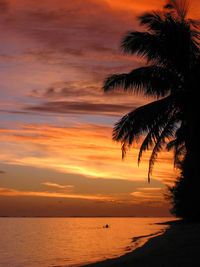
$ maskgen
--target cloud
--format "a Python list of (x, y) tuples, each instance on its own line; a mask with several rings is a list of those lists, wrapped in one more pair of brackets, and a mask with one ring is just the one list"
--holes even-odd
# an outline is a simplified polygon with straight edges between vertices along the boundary
[(0, 13), (6, 14), (4, 13), (7, 12), (9, 9), (10, 5), (8, 1), (2, 0), (0, 2)]
[(39, 9), (38, 7), (38, 9), (31, 12), (30, 10), (29, 15), (31, 16), (32, 20), (42, 23), (51, 23), (57, 21), (63, 20), (66, 16), (67, 15), (69, 15), (70, 11), (71, 10), (66, 11), (68, 10), (61, 9), (47, 10)]
[[(82, 124), (78, 126), (60, 127), (49, 126), (50, 124), (65, 125), (70, 116), (82, 122), (82, 113), (85, 121), (90, 119), (94, 115), (93, 120), (96, 120), (97, 115), (105, 116), (103, 124), (114, 119), (107, 116), (118, 116), (126, 113), (145, 102), (142, 97), (138, 98), (128, 95), (123, 95), (119, 92), (113, 92), (109, 94), (103, 94), (102, 87), (103, 81), (107, 75), (117, 72), (127, 71), (142, 63), (134, 58), (120, 55), (119, 42), (126, 31), (137, 28), (135, 16), (139, 9), (134, 10), (135, 3), (118, 1), (88, 0), (81, 1), (77, 0), (72, 1), (60, 0), (37, 1), (33, 0), (18, 0), (9, 2), (10, 7), (1, 26), (3, 42), (1, 42), (3, 65), (1, 82), (6, 101), (11, 99), (21, 105), (2, 108), (0, 112), (7, 113), (4, 117), (6, 127), (9, 113), (17, 116), (9, 116), (9, 129), (2, 130), (0, 139), (2, 145), (1, 160), (20, 165), (33, 166), (40, 168), (50, 168), (65, 172), (80, 174), (90, 177), (145, 180), (148, 158), (144, 158), (145, 165), (139, 173), (136, 161), (138, 149), (135, 144), (126, 161), (121, 162), (120, 144), (112, 143), (112, 129)], [(33, 127), (26, 125), (16, 125), (16, 121), (24, 122), (28, 120), (22, 115), (29, 115)], [(164, 161), (161, 165), (161, 171), (170, 164)], [(39, 126), (33, 123), (33, 115), (37, 115), (35, 122), (44, 126)], [(128, 3), (131, 9), (126, 7)], [(142, 3), (137, 3), (138, 7)]]
[[(46, 41), (52, 45), (64, 43), (65, 40), (71, 41), (72, 39), (79, 40), (80, 36), (83, 40), (94, 39), (87, 33), (90, 33), (99, 40), (102, 35), (109, 37), (111, 32), (121, 32), (121, 28), (130, 23), (129, 19), (134, 16), (130, 12), (126, 11), (126, 16), (122, 16), (124, 12), (123, 11), (112, 9), (106, 1), (94, 1), (86, 0), (83, 2), (78, 0), (70, 1), (59, 1), (37, 2), (29, 0), (19, 4), (16, 2), (12, 3), (13, 16), (6, 22), (15, 27), (16, 21), (25, 34), (31, 33), (33, 37), (34, 37), (41, 41), (46, 43)], [(115, 22), (121, 20), (121, 24), (116, 25)], [(42, 30), (45, 33), (43, 38), (41, 34)], [(49, 35), (54, 32), (54, 36)], [(69, 35), (72, 31), (74, 35)], [(41, 24), (41, 28), (37, 27)], [(45, 37), (49, 39), (45, 41)], [(61, 35), (61, 32), (66, 34)]]
[(146, 202), (154, 203), (161, 201), (161, 202), (165, 201), (166, 203), (166, 200), (164, 196), (164, 189), (160, 187), (139, 187), (133, 192), (129, 194), (133, 197), (134, 197), (134, 201), (139, 201), (140, 203), (141, 199), (143, 203)]
[[(49, 116), (71, 114), (98, 115), (117, 116), (136, 107), (141, 100), (135, 99), (128, 99), (129, 95), (121, 97), (122, 93), (103, 94), (102, 87), (104, 78), (110, 74), (127, 70), (141, 63), (137, 59), (122, 55), (119, 50), (119, 45), (122, 34), (132, 27), (134, 23), (132, 11), (115, 9), (107, 1), (91, 0), (58, 1), (52, 0), (46, 1), (9, 1), (10, 8), (5, 22), (1, 24), (3, 42), (1, 46), (3, 65), (3, 70), (1, 74), (1, 81), (4, 92), (10, 93), (15, 101), (22, 104), (27, 103), (25, 109), (12, 107), (1, 109), (0, 113), (15, 114), (19, 117), (25, 115)], [(12, 75), (13, 79), (9, 79)]]
[(154, 188), (156, 187), (151, 187), (145, 188), (147, 187), (140, 187), (142, 188), (138, 188), (136, 189), (140, 191), (151, 192), (156, 192), (154, 191), (158, 192), (156, 191), (161, 191), (161, 188), (160, 187)]
[[(65, 173), (79, 174), (89, 178), (117, 179), (137, 181), (147, 181), (148, 164), (150, 152), (144, 154), (140, 167), (138, 169), (137, 160), (139, 149), (139, 144), (133, 144), (132, 150), (129, 152), (125, 161), (121, 161), (121, 155), (120, 144), (116, 143), (112, 141), (112, 127), (88, 124), (78, 124), (76, 125), (69, 125), (65, 127), (60, 127), (45, 125), (19, 125), (14, 129), (0, 129), (0, 136), (1, 150), (0, 159), (2, 163), (5, 162), (12, 164), (27, 166), (33, 166), (39, 168), (50, 168)], [(158, 161), (159, 168), (155, 168), (152, 178), (162, 181), (174, 176), (173, 165), (168, 161)], [(164, 152), (165, 157), (172, 159), (172, 155), (168, 152)]]
[(87, 99), (87, 101), (92, 98), (93, 99), (95, 98), (96, 101), (105, 96), (101, 87), (101, 85), (92, 83), (88, 81), (89, 82), (83, 82), (85, 81), (80, 82), (76, 81), (64, 81), (62, 82), (58, 82), (53, 84), (49, 87), (41, 91), (36, 89), (32, 90), (31, 97), (45, 99), (55, 99), (53, 100), (60, 99), (67, 99), (71, 100), (76, 99), (76, 100), (80, 99)]
[(137, 192), (133, 192), (129, 195), (136, 197), (137, 198), (147, 199), (146, 198), (151, 200), (154, 199), (163, 199), (163, 196), (160, 192), (155, 194), (155, 191), (154, 193), (150, 193), (135, 191)]
[[(46, 62), (51, 61), (54, 65), (58, 59), (59, 64), (64, 61), (66, 64), (70, 64), (69, 56), (76, 60), (84, 57), (84, 61), (78, 63), (84, 65), (90, 62), (100, 62), (105, 59), (109, 65), (113, 65), (111, 59), (116, 62), (116, 57), (120, 62), (119, 44), (122, 34), (132, 27), (133, 23), (133, 9), (130, 13), (127, 9), (124, 16), (124, 10), (114, 9), (105, 1), (93, 1), (89, 0), (81, 1), (77, 0), (71, 1), (59, 1), (37, 2), (30, 0), (21, 3), (13, 2), (11, 6), (11, 13), (7, 15), (7, 21), (2, 25), (7, 31), (16, 33), (19, 37), (23, 36), (29, 44), (29, 47), (24, 50), (25, 54), (31, 55), (37, 59), (39, 58)], [(72, 62), (73, 66), (76, 67), (76, 62)]]
[(125, 93), (122, 91), (118, 90), (106, 93), (104, 93), (102, 87), (103, 83), (96, 83), (89, 81), (64, 81), (55, 83), (51, 86), (43, 90), (39, 90), (35, 89), (31, 91), (30, 97), (34, 100), (39, 101), (43, 100), (43, 103), (32, 105), (27, 106), (23, 109), (27, 111), (35, 112), (65, 114), (82, 114), (99, 115), (118, 116), (130, 111), (136, 108), (140, 103), (149, 102), (150, 99), (144, 101), (143, 97), (139, 96), (133, 96), (131, 92)]
[(57, 101), (53, 102), (46, 102), (40, 105), (29, 107), (31, 106), (24, 108), (29, 111), (46, 112), (52, 113), (71, 114), (85, 114), (100, 115), (100, 114), (104, 115), (113, 116), (117, 116), (123, 113), (130, 111), (133, 107), (114, 104), (108, 104), (84, 102), (78, 102)]
[(113, 200), (113, 198), (108, 196), (96, 195), (92, 195), (74, 194), (63, 193), (53, 192), (49, 192), (47, 191), (43, 192), (25, 191), (16, 190), (11, 188), (6, 188), (0, 187), (0, 195), (3, 196), (27, 196), (42, 197), (61, 198), (79, 199), (94, 200), (98, 200), (109, 201)]
[(40, 183), (43, 185), (53, 187), (60, 189), (67, 189), (72, 190), (70, 189), (74, 188), (74, 185), (62, 185), (50, 182), (42, 182), (44, 183)]
[(158, 0), (154, 0), (150, 1), (148, 0), (134, 1), (134, 2), (131, 0), (123, 0), (125, 1), (117, 0), (114, 1), (110, 0), (106, 0), (112, 7), (117, 9), (124, 10), (131, 10), (136, 11), (142, 13), (140, 12), (145, 12), (148, 10), (156, 9), (164, 7), (162, 2)]
[[(85, 100), (89, 101), (90, 100), (97, 103), (103, 103), (107, 102), (110, 103), (110, 99), (112, 99), (112, 103), (129, 104), (130, 106), (131, 102), (134, 106), (142, 97), (134, 96), (134, 101), (132, 92), (126, 92), (125, 94), (123, 90), (112, 90), (114, 91), (104, 93), (103, 88), (103, 80), (100, 82), (94, 82), (88, 81), (64, 81), (55, 83), (43, 90), (34, 89), (29, 96), (41, 99), (67, 100), (65, 99), (72, 100)], [(119, 98), (123, 95), (123, 99)]]
[(20, 110), (22, 111), (18, 110), (6, 109), (0, 109), (0, 113), (16, 114), (21, 115), (38, 115), (33, 112), (24, 111)]

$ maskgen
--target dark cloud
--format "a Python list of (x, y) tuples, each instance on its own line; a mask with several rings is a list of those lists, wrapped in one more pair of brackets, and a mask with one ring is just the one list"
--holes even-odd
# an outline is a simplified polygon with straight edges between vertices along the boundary
[[(38, 113), (37, 113), (33, 111), (31, 112), (27, 110), (23, 111), (17, 110), (12, 110), (0, 109), (0, 113), (7, 114), (17, 115), (30, 116), (39, 116), (42, 114)], [(56, 114), (45, 113), (45, 115), (43, 112), (43, 115), (47, 116), (52, 117), (56, 116)]]
[(130, 92), (124, 93), (123, 90), (116, 90), (106, 93), (105, 94), (102, 88), (103, 82), (99, 83), (92, 83), (89, 81), (67, 81), (56, 83), (49, 87), (43, 90), (39, 90), (35, 89), (30, 96), (39, 100), (45, 100), (40, 104), (36, 104), (32, 106), (28, 105), (25, 108), (26, 111), (31, 112), (41, 112), (44, 114), (54, 113), (55, 114), (80, 114), (101, 115), (118, 116), (130, 111), (138, 107), (138, 98)]
[(8, 11), (10, 6), (9, 2), (8, 2), (4, 0), (0, 0), (0, 13), (4, 13)]
[(33, 111), (31, 114), (31, 112), (16, 110), (12, 110), (0, 109), (0, 113), (16, 114), (25, 115), (34, 115)]
[[(43, 1), (27, 0), (20, 4), (14, 1), (10, 5), (11, 11), (7, 18), (7, 22), (2, 25), (8, 31), (13, 33), (17, 40), (25, 40), (26, 45), (24, 48), (24, 60), (38, 64), (46, 64), (48, 68), (55, 67), (55, 70), (64, 73), (66, 69), (66, 81), (61, 84), (50, 84), (45, 90), (35, 88), (31, 88), (31, 96), (36, 98), (45, 99), (44, 103), (32, 106), (27, 105), (23, 110), (18, 111), (18, 114), (29, 114), (41, 112), (44, 114), (52, 113), (67, 114), (76, 114), (80, 113), (87, 114), (97, 114), (116, 115), (126, 112), (135, 107), (135, 101), (132, 105), (126, 96), (120, 99), (118, 97), (123, 93), (117, 92), (112, 92), (112, 94), (104, 94), (102, 89), (103, 81), (109, 74), (125, 72), (137, 65), (137, 62), (131, 60), (127, 57), (121, 55), (118, 49), (121, 37), (128, 29), (132, 28), (134, 15), (132, 11), (114, 9), (110, 7), (106, 1), (85, 0), (83, 1), (79, 0), (69, 1), (63, 0), (57, 1), (53, 0)], [(9, 109), (0, 111), (17, 115), (17, 111)]]
[(76, 49), (65, 47), (67, 48), (62, 49), (61, 52), (65, 54), (68, 54), (73, 56), (80, 57), (84, 56), (84, 52), (80, 49)]
[(112, 104), (116, 103), (119, 104), (119, 97), (123, 95), (123, 104), (125, 105), (130, 103), (130, 98), (131, 92), (128, 92), (124, 93), (123, 90), (114, 90), (110, 92), (104, 93), (103, 88), (102, 90), (103, 82), (102, 80), (101, 83), (92, 83), (89, 81), (84, 82), (78, 81), (62, 81), (64, 82), (60, 82), (56, 83), (49, 87), (41, 91), (36, 89), (32, 90), (31, 97), (41, 98), (46, 99), (61, 99), (66, 98), (64, 99), (69, 101), (70, 98), (76, 99), (76, 101), (84, 99), (87, 103), (90, 99), (91, 102), (99, 103), (97, 102), (104, 102), (105, 104), (105, 100), (106, 98), (108, 102), (108, 98), (112, 99)]
[(75, 87), (64, 87), (59, 90), (59, 91), (55, 88), (54, 87), (50, 87), (45, 91), (43, 96), (46, 98), (51, 98), (68, 97), (88, 97), (89, 94), (88, 91), (79, 89), (79, 90)]
[(66, 12), (66, 10), (61, 9), (53, 10), (49, 10), (51, 11), (39, 9), (35, 11), (33, 11), (29, 13), (32, 19), (37, 21), (38, 22), (45, 23), (54, 22), (60, 20), (61, 20), (71, 11)]
[(133, 109), (133, 105), (128, 105), (106, 104), (100, 103), (80, 102), (76, 102), (57, 101), (53, 102), (46, 102), (36, 106), (30, 106), (25, 108), (25, 109), (30, 111), (45, 112), (53, 113), (70, 114), (81, 114), (100, 115), (105, 115), (116, 116), (129, 111)]
[[(133, 11), (124, 13), (124, 11), (116, 10), (111, 8), (106, 1), (96, 1), (86, 0), (82, 1), (78, 0), (68, 1), (44, 1), (36, 1), (28, 0), (23, 3), (23, 7), (14, 3), (12, 5), (12, 10), (11, 15), (7, 17), (5, 27), (9, 26), (9, 30), (14, 30), (21, 34), (28, 36), (44, 45), (46, 49), (50, 48), (55, 50), (60, 53), (69, 53), (80, 56), (80, 50), (87, 50), (105, 53), (106, 52), (113, 52), (117, 49), (121, 35), (132, 27), (134, 18)], [(5, 1), (1, 1), (5, 9), (6, 6)]]
[(66, 82), (59, 82), (41, 91), (36, 89), (32, 90), (31, 97), (46, 99), (62, 99), (64, 98), (69, 100), (71, 98), (75, 98), (76, 100), (81, 99), (86, 99), (87, 102), (89, 98), (95, 100), (99, 99), (104, 95), (102, 90), (100, 86), (96, 86), (89, 83), (68, 81), (64, 81)]

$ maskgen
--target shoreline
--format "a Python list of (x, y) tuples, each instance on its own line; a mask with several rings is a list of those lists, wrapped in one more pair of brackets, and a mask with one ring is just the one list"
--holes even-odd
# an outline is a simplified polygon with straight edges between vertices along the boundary
[(196, 263), (199, 262), (200, 244), (200, 223), (193, 223), (185, 222), (181, 220), (176, 220), (164, 223), (160, 223), (170, 226), (164, 230), (164, 233), (155, 236), (149, 239), (146, 243), (139, 247), (119, 257), (93, 263), (81, 265), (81, 267), (97, 267), (112, 266), (121, 267), (125, 266), (142, 267), (180, 267), (188, 267), (195, 266)]

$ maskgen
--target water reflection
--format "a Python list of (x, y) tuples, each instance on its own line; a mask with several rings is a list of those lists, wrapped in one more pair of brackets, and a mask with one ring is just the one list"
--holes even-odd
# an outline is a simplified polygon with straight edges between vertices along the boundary
[(132, 245), (131, 241), (136, 238), (137, 242), (143, 242), (145, 238), (139, 239), (137, 237), (150, 235), (166, 227), (165, 225), (157, 225), (153, 223), (166, 221), (170, 218), (0, 218), (0, 233), (1, 237), (0, 254), (0, 261), (3, 267), (12, 266), (40, 266), (44, 267), (46, 266), (80, 264), (102, 260), (108, 258), (115, 257), (125, 253), (127, 248), (132, 249)]

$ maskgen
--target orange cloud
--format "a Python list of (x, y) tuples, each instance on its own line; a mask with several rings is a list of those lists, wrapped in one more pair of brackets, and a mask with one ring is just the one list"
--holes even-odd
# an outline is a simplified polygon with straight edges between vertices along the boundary
[[(154, 192), (148, 193), (140, 191), (139, 190), (131, 193), (121, 193), (115, 194), (117, 193), (107, 194), (88, 194), (74, 193), (64, 192), (66, 191), (61, 192), (55, 191), (56, 192), (42, 191), (29, 191), (19, 190), (11, 188), (0, 187), (0, 196), (15, 197), (33, 197), (56, 198), (77, 199), (98, 201), (99, 202), (104, 202), (105, 204), (114, 203), (118, 205), (124, 205), (124, 208), (129, 205), (136, 205), (157, 207), (161, 207), (167, 204), (167, 202), (164, 198), (162, 191), (158, 192)], [(59, 189), (65, 189), (60, 187), (59, 187)]]
[(76, 194), (72, 194), (53, 192), (47, 192), (49, 191), (41, 192), (23, 191), (7, 188), (0, 187), (0, 195), (3, 196), (28, 196), (43, 197), (62, 198), (82, 199), (91, 200), (95, 200), (112, 201), (113, 199), (113, 198), (108, 196), (96, 195), (90, 195)]
[[(121, 155), (120, 144), (116, 143), (112, 141), (112, 128), (107, 126), (101, 126), (86, 124), (79, 124), (74, 126), (62, 127), (27, 125), (22, 125), (16, 129), (0, 129), (1, 153), (0, 157), (1, 161), (13, 164), (43, 168), (50, 168), (67, 173), (79, 174), (90, 177), (114, 179), (137, 180), (143, 181), (147, 179), (148, 163), (150, 152), (145, 153), (140, 167), (138, 169), (137, 161), (139, 144), (135, 144), (124, 161), (121, 160)], [(172, 162), (173, 155), (168, 152), (162, 152), (161, 159), (156, 166), (152, 177), (161, 181), (173, 179), (175, 175)]]
[(105, 0), (114, 8), (116, 8), (122, 10), (129, 10), (140, 12), (144, 12), (148, 10), (157, 9), (162, 8), (165, 3), (164, 1), (155, 0), (151, 1), (145, 0), (138, 1), (126, 0), (122, 1), (118, 0), (113, 1), (111, 0)]
[(141, 191), (145, 191), (149, 192), (153, 191), (153, 192), (157, 191), (161, 191), (161, 190), (160, 186), (159, 188), (151, 188), (153, 187), (148, 188), (142, 187), (144, 188), (140, 187), (142, 188), (137, 188), (137, 190)]
[(132, 196), (139, 198), (151, 200), (154, 199), (159, 199), (163, 200), (163, 195), (160, 193), (156, 193), (155, 195), (155, 192), (149, 193), (136, 191), (136, 192), (131, 193), (131, 197)]
[(133, 199), (129, 202), (140, 204), (138, 205), (146, 205), (152, 207), (160, 207), (164, 204), (169, 206), (169, 202), (168, 201), (165, 197), (166, 187), (165, 189), (161, 188), (137, 188), (137, 191), (130, 193), (130, 195), (132, 198)]
[[(129, 10), (139, 12), (139, 13), (146, 12), (153, 10), (162, 10), (163, 6), (165, 5), (167, 1), (165, 0), (162, 1), (158, 0), (150, 0), (152, 1), (146, 0), (135, 1), (131, 0), (122, 0), (124, 1), (118, 0), (114, 0), (116, 1), (110, 0), (106, 0), (106, 1), (111, 7), (116, 8), (122, 10)], [(194, 16), (199, 18), (199, 11), (197, 11), (199, 8), (199, 0), (192, 0), (191, 2), (190, 0), (189, 16)]]
[(40, 183), (43, 185), (57, 188), (62, 189), (71, 189), (75, 187), (72, 185), (62, 185), (54, 183), (48, 182), (42, 182), (44, 183)]

